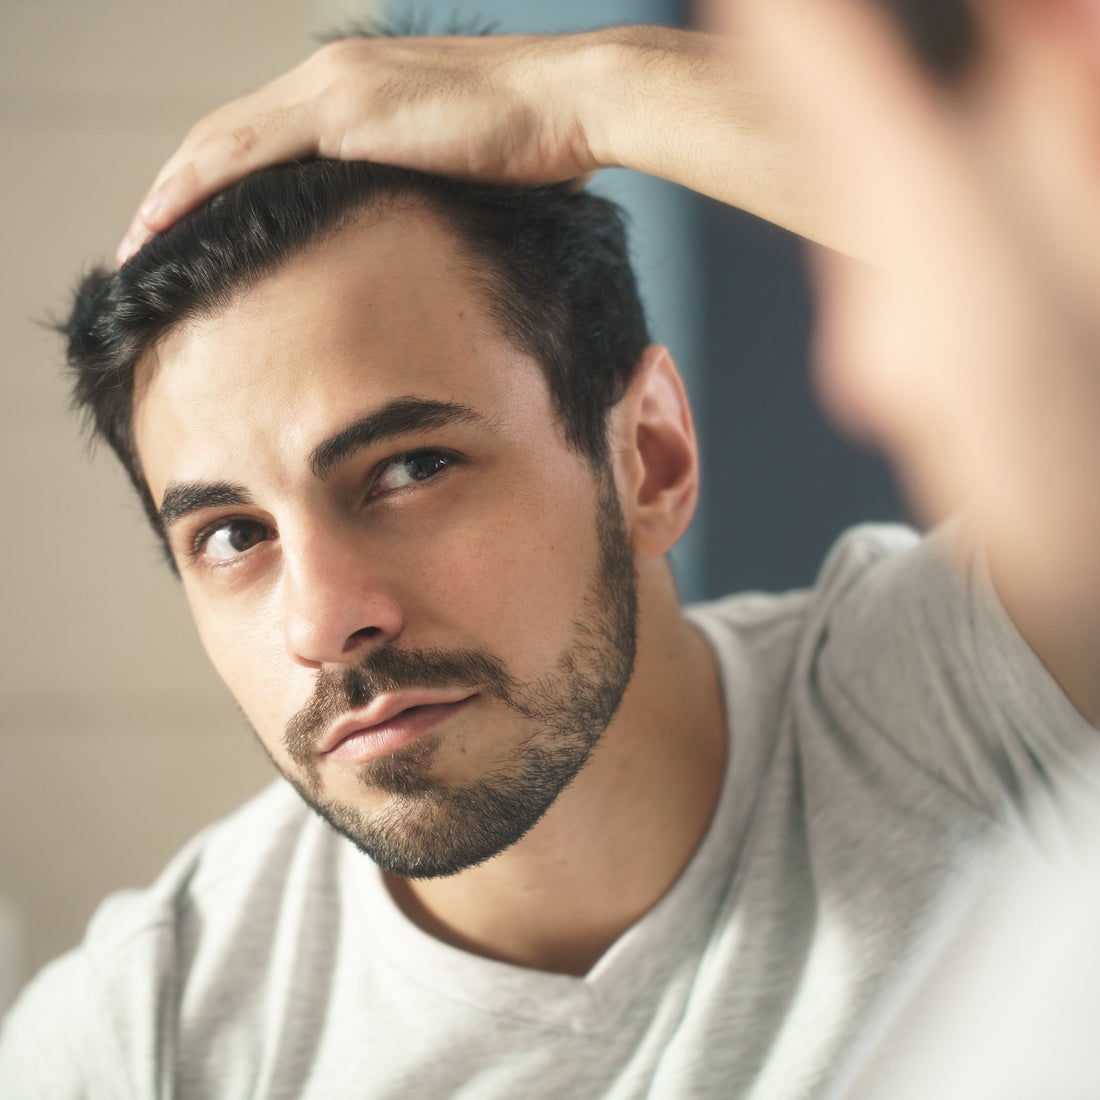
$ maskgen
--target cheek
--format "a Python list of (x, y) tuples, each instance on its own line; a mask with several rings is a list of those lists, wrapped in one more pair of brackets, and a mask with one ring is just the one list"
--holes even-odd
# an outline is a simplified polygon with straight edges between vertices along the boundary
[(571, 504), (559, 500), (552, 508), (543, 500), (532, 500), (504, 511), (490, 523), (465, 523), (426, 547), (416, 549), (416, 578), (406, 590), (411, 644), (470, 644), (489, 649), (504, 660), (516, 675), (552, 664), (572, 639), (572, 627), (598, 566), (591, 502), (584, 498)]
[[(573, 637), (573, 627), (598, 566), (592, 487), (582, 481), (573, 494), (563, 494), (560, 481), (552, 492), (496, 495), (493, 509), (472, 508), (461, 519), (449, 515), (444, 522), (405, 526), (390, 537), (366, 537), (358, 551), (370, 565), (362, 577), (346, 577), (348, 599), (362, 598), (359, 588), (382, 582), (399, 600), (406, 621), (398, 645), (410, 648), (483, 648), (501, 659), (513, 674), (526, 681), (549, 672)], [(316, 674), (290, 657), (285, 633), (286, 609), (281, 602), (282, 588), (273, 577), (255, 589), (218, 597), (184, 581), (195, 622), (208, 656), (269, 751), (278, 757), (287, 720), (310, 698)]]
[(266, 747), (274, 753), (278, 752), (287, 719), (302, 702), (293, 702), (292, 693), (298, 691), (303, 702), (309, 691), (308, 674), (289, 660), (282, 635), (276, 628), (275, 615), (255, 608), (242, 608), (238, 603), (222, 606), (195, 598), (189, 592), (189, 600), (200, 639), (211, 662)]

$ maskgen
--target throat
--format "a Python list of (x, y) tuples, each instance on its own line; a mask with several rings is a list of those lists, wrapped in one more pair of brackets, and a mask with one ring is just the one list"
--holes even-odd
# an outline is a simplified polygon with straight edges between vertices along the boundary
[(586, 975), (612, 945), (670, 891), (699, 848), (717, 805), (725, 773), (727, 734), (718, 667), (710, 647), (694, 627), (680, 619), (679, 645), (661, 662), (647, 662), (650, 668), (664, 667), (667, 673), (637, 678), (591, 760), (533, 828), (514, 845), (485, 862), (446, 877), (415, 879), (386, 874), (388, 889), (405, 916), (427, 934), (462, 951), (522, 967), (580, 977)]
[(526, 914), (521, 915), (513, 910), (507, 918), (487, 920), (482, 916), (449, 909), (442, 911), (423, 897), (411, 881), (386, 874), (386, 884), (395, 902), (409, 920), (432, 937), (457, 949), (471, 954), (528, 969), (583, 978), (633, 920), (620, 927), (618, 922), (610, 921), (578, 920), (579, 913), (571, 918), (556, 906), (545, 906), (532, 899)]

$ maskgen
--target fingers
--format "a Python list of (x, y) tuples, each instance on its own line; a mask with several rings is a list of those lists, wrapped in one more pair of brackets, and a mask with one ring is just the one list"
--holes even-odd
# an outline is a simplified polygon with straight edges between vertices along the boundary
[[(993, 107), (1010, 112), (1004, 164), (997, 170), (986, 161), (989, 133), (969, 137), (883, 16), (859, 0), (745, 0), (741, 12), (757, 24), (793, 110), (817, 140), (815, 166), (832, 202), (862, 221), (868, 253), (881, 270), (869, 274), (831, 263), (817, 265), (818, 381), (837, 419), (870, 434), (894, 461), (910, 498), (926, 516), (967, 500), (1001, 547), (1029, 545), (1027, 575), (1045, 576), (1038, 564), (1058, 533), (1069, 548), (1081, 545), (1064, 524), (1090, 498), (1078, 483), (1066, 493), (1071, 471), (1090, 468), (1087, 448), (1073, 442), (1073, 425), (1093, 426), (1084, 355), (1072, 345), (1065, 310), (1067, 293), (1050, 274), (1065, 275), (1068, 265), (1052, 261), (1045, 212), (1031, 197), (1017, 205), (1006, 192), (1023, 166), (1016, 108), (1006, 97), (1009, 86), (1020, 93), (1020, 109), (1038, 109), (1036, 139), (1048, 140), (1072, 119), (1063, 90), (1066, 74), (1052, 83), (1045, 40), (1002, 19), (999, 26), (1018, 59), (1036, 67), (1025, 81), (1017, 64)], [(1067, 160), (1058, 164), (1049, 193), (1068, 209), (1080, 171)], [(1077, 219), (1078, 240), (1087, 221), (1090, 204), (1082, 200)], [(1096, 128), (1079, 119), (1069, 128), (1090, 139)], [(1072, 54), (1058, 51), (1063, 68)], [(1097, 280), (1073, 278), (1090, 288)], [(1079, 497), (1075, 510), (1064, 502)]]
[(972, 453), (981, 432), (962, 429), (961, 412), (974, 413), (992, 388), (989, 373), (1013, 363), (1014, 349), (1002, 346), (1008, 326), (1000, 318), (1021, 319), (1028, 304), (1014, 278), (1016, 260), (974, 159), (941, 95), (884, 14), (861, 0), (747, 0), (738, 8), (767, 52), (778, 86), (813, 150), (812, 168), (832, 217), (852, 227), (845, 236), (858, 242), (858, 257), (873, 262), (873, 272), (821, 260), (817, 264), (818, 384), (834, 419), (871, 437), (897, 461), (909, 495), (924, 515), (939, 514), (961, 496), (964, 480), (987, 482), (982, 455)]
[(936, 89), (920, 68), (900, 34), (880, 10), (859, 0), (751, 0), (745, 12), (774, 56), (779, 90), (801, 123), (816, 154), (814, 165), (835, 217), (859, 229), (859, 258), (890, 267), (898, 249), (921, 248), (926, 221), (910, 216), (916, 199), (927, 220), (951, 217), (960, 206), (954, 190), (961, 159), (954, 134)]
[(130, 225), (115, 256), (122, 265), (155, 233), (163, 230), (206, 199), (239, 179), (262, 168), (316, 153), (318, 130), (311, 105), (307, 103), (266, 116), (254, 122), (226, 123), (198, 139), (188, 138), (162, 169)]
[(1012, 209), (1047, 258), (1045, 262), (1070, 284), (1088, 292), (1090, 312), (1095, 313), (1100, 287), (1100, 256), (1094, 244), (1100, 237), (1100, 160), (1095, 134), (1100, 133), (1100, 27), (1094, 28), (1078, 5), (1065, 0), (1045, 5), (997, 4), (984, 0), (976, 5), (985, 44), (985, 131), (998, 188), (1013, 205)]

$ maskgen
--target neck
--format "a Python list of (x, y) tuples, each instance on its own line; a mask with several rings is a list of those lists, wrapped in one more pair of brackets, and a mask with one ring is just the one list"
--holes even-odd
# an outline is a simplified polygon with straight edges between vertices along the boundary
[(529, 968), (584, 975), (609, 946), (667, 892), (698, 846), (710, 820), (721, 786), (725, 759), (726, 731), (717, 666), (709, 646), (680, 613), (671, 578), (650, 577), (642, 586), (636, 670), (617, 713), (587, 765), (536, 826), (519, 843), (488, 862), (451, 877), (427, 880), (387, 879), (393, 896), (409, 918), (430, 934), (461, 949)]

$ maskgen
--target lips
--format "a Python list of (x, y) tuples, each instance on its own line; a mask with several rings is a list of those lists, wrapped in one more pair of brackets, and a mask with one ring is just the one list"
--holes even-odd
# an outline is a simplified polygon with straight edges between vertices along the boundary
[(402, 692), (378, 697), (369, 707), (347, 716), (328, 730), (316, 747), (317, 754), (335, 759), (361, 759), (379, 755), (410, 741), (456, 713), (477, 696), (467, 690), (456, 692)]

